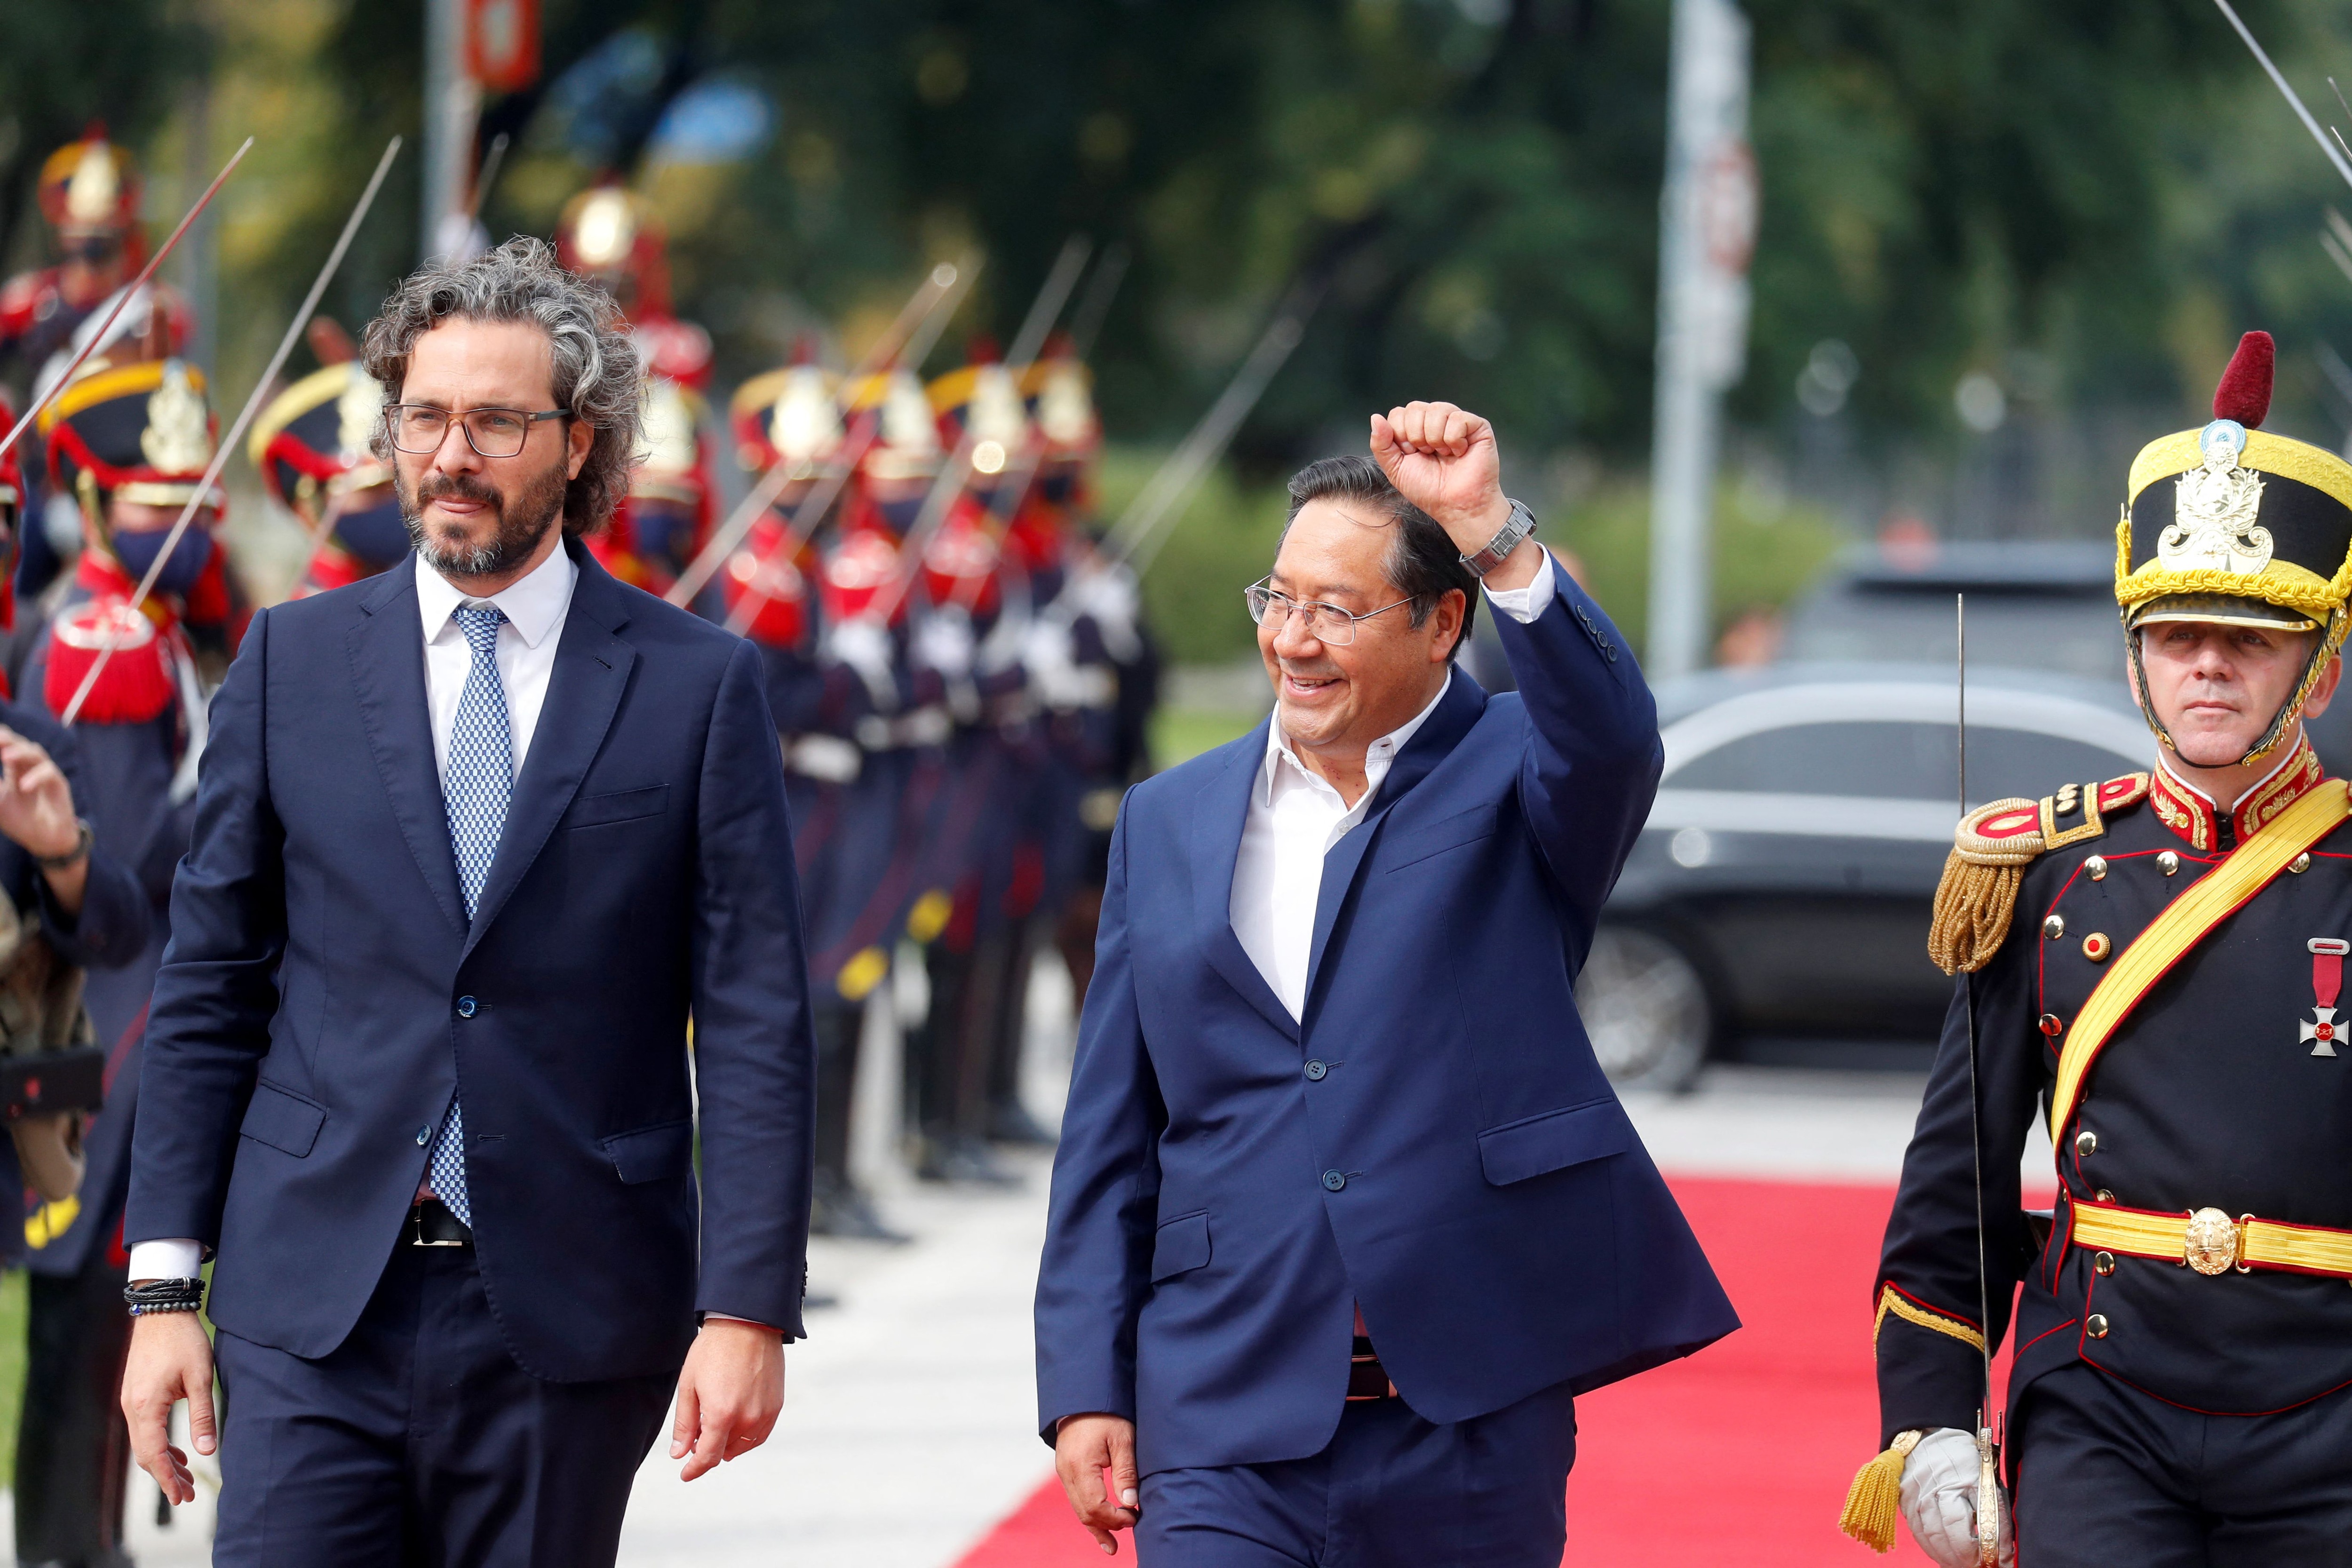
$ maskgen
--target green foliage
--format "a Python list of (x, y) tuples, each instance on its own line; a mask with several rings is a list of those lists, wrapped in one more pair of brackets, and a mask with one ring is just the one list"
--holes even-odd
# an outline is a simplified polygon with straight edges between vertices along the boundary
[[(1847, 534), (1819, 510), (1795, 504), (1754, 484), (1730, 482), (1719, 487), (1714, 520), (1716, 546), (1712, 588), (1713, 626), (1717, 631), (1748, 610), (1778, 610), (1806, 587), (1846, 542)], [(1644, 645), (1646, 629), (1650, 507), (1646, 486), (1615, 481), (1557, 509), (1558, 525), (1545, 529), (1544, 538), (1575, 554), (1586, 586), (1637, 650)]]
[[(1180, 516), (1161, 524), (1162, 543), (1143, 579), (1144, 600), (1165, 659), (1177, 664), (1218, 663), (1249, 657), (1255, 647), (1255, 632), (1242, 604), (1242, 590), (1270, 572), (1286, 510), (1286, 497), (1281, 484), (1244, 484), (1229, 466), (1221, 466), (1207, 475)], [(1105, 519), (1116, 520), (1165, 457), (1160, 451), (1115, 446), (1106, 454), (1101, 471), (1100, 500)]]

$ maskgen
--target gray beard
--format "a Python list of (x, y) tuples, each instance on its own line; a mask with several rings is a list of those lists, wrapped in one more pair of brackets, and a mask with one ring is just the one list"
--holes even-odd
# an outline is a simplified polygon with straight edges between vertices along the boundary
[[(549, 529), (562, 519), (568, 479), (560, 463), (535, 479), (509, 503), (498, 498), (498, 531), (492, 541), (473, 547), (442, 544), (425, 531), (422, 515), (423, 503), (404, 481), (395, 486), (407, 534), (420, 557), (443, 576), (453, 580), (497, 576), (520, 566), (537, 551)], [(424, 498), (425, 501), (452, 492), (480, 500), (484, 492), (443, 486)]]

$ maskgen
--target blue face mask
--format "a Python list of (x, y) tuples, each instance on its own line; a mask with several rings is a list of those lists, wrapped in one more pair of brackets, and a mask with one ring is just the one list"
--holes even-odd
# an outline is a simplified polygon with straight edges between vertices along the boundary
[(878, 501), (877, 507), (888, 526), (902, 536), (913, 527), (922, 510), (926, 498), (919, 497), (908, 500)]
[(345, 511), (335, 520), (335, 538), (345, 550), (369, 565), (387, 567), (402, 560), (412, 549), (412, 542), (396, 497), (388, 491), (378, 504)]
[[(204, 528), (192, 525), (181, 537), (154, 583), (157, 590), (185, 595), (194, 586), (209, 563), (215, 542)], [(169, 534), (169, 529), (137, 532), (116, 531), (111, 535), (112, 549), (127, 572), (135, 579), (143, 581), (156, 561)]]
[(638, 556), (674, 574), (681, 572), (689, 564), (695, 520), (690, 510), (680, 507), (640, 500), (633, 503), (632, 520), (635, 528)]

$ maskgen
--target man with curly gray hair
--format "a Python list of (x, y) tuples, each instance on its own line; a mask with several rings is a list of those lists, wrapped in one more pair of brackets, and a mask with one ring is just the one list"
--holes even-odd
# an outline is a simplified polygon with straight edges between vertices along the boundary
[[(579, 542), (624, 495), (638, 429), (639, 361), (609, 296), (558, 267), (544, 244), (519, 238), (462, 265), (429, 267), (403, 282), (366, 333), (366, 367), (384, 394), (376, 449), (390, 462), (416, 554), (410, 567), (257, 614), (218, 698), (150, 1021), (126, 1228), (136, 1321), (122, 1395), (138, 1459), (175, 1503), (194, 1496), (186, 1456), (166, 1441), (173, 1405), (186, 1399), (195, 1449), (222, 1457), (216, 1564), (277, 1563), (610, 1565), (633, 1476), (675, 1397), (671, 1453), (688, 1480), (763, 1442), (782, 1407), (784, 1342), (802, 1332), (814, 1064), (798, 899), (780, 759), (752, 646), (610, 577)], [(194, 1317), (210, 1254), (213, 1346)], [(229, 1400), (217, 1428), (211, 1397), (215, 1362)]]

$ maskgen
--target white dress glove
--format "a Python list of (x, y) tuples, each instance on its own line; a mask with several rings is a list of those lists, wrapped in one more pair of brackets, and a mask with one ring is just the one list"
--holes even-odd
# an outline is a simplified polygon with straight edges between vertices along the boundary
[[(1977, 1505), (1980, 1465), (1974, 1436), (1957, 1428), (1937, 1428), (1922, 1438), (1906, 1460), (1900, 1486), (1901, 1510), (1911, 1533), (1926, 1553), (1944, 1568), (1978, 1568)], [(2004, 1495), (2001, 1514), (2000, 1563), (2007, 1568), (2014, 1564), (2015, 1552), (2011, 1521)]]

